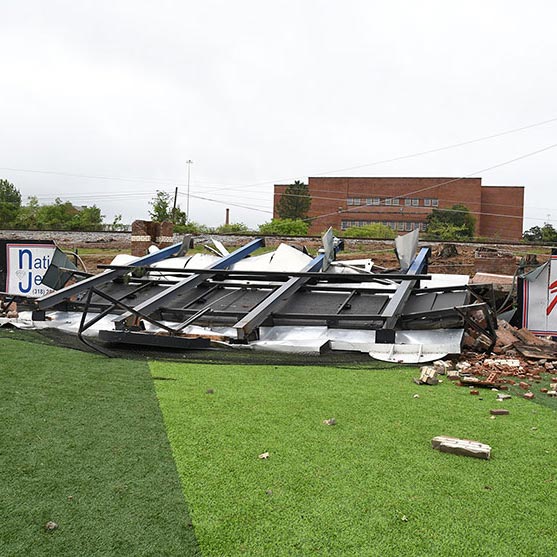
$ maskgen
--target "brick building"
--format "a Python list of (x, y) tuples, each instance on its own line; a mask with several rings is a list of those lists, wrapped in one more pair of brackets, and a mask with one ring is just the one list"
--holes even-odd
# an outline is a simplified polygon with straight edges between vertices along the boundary
[[(330, 226), (340, 230), (380, 222), (402, 233), (418, 228), (425, 230), (426, 216), (435, 208), (450, 208), (456, 204), (464, 204), (476, 219), (476, 236), (506, 240), (519, 240), (522, 234), (524, 186), (483, 186), (480, 178), (400, 178), (378, 177), (310, 177), (308, 182), (311, 204), (308, 216), (311, 220), (310, 234), (318, 234)], [(276, 205), (288, 185), (274, 185), (274, 215), (276, 219)]]

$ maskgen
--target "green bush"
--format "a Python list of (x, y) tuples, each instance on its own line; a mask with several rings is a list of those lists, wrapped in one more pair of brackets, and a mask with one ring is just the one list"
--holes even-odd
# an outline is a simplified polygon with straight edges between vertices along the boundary
[(426, 240), (432, 240), (455, 241), (471, 239), (469, 234), (469, 230), (466, 225), (458, 226), (450, 223), (434, 222), (436, 223), (429, 224), (425, 236)]
[(272, 220), (259, 226), (259, 233), (265, 235), (303, 236), (307, 235), (309, 227), (309, 223), (303, 220), (297, 219), (298, 220), (286, 219), (272, 219)]
[(180, 234), (200, 234), (212, 232), (210, 228), (204, 225), (192, 221), (190, 222), (186, 222), (182, 224), (174, 224), (174, 232)]
[(243, 223), (232, 223), (226, 224), (221, 225), (215, 229), (215, 232), (221, 234), (228, 234), (239, 233), (241, 234), (250, 232), (250, 229)]
[(353, 227), (346, 229), (343, 233), (344, 237), (357, 238), (387, 239), (394, 239), (397, 235), (395, 231), (390, 227), (380, 223), (373, 223), (368, 225), (359, 227)]

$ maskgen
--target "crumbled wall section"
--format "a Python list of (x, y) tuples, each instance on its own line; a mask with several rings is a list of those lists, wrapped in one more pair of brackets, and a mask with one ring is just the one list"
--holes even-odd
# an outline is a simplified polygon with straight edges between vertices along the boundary
[(149, 246), (153, 245), (162, 248), (172, 245), (173, 241), (173, 223), (169, 222), (158, 223), (151, 221), (137, 220), (132, 223), (131, 246), (131, 255), (140, 257), (148, 253)]

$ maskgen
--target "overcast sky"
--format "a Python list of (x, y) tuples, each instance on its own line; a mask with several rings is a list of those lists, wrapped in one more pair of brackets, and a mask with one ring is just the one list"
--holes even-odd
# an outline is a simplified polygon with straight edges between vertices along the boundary
[(457, 148), (351, 170), (345, 169), (451, 145), (557, 118), (557, 34), (555, 30), (557, 6), (553, 1), (475, 0), (460, 1), (434, 0), (253, 1), (37, 0), (0, 0), (0, 175), (17, 185), (24, 198), (36, 194), (43, 203), (59, 197), (77, 204), (97, 204), (110, 222), (119, 213), (125, 222), (147, 217), (149, 200), (157, 189), (173, 192), (178, 184), (181, 209), (187, 209), (187, 160), (191, 160), (190, 210), (192, 220), (213, 226), (223, 223), (226, 206), (231, 208), (231, 220), (253, 226), (271, 219), (272, 185), (317, 175), (388, 176), (481, 176), (486, 185), (525, 185), (525, 228), (550, 220), (557, 227), (557, 146), (490, 171), (485, 169), (557, 144), (557, 121)]

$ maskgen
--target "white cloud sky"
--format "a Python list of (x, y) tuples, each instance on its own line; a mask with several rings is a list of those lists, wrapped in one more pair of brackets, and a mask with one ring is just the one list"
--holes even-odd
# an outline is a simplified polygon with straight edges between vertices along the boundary
[[(226, 207), (230, 205), (232, 220), (253, 226), (270, 219), (273, 183), (288, 181), (368, 163), (443, 146), (555, 118), (557, 35), (553, 30), (557, 8), (553, 2), (412, 0), (279, 1), (105, 1), (0, 1), (0, 176), (11, 180), (25, 196), (36, 195), (45, 202), (59, 196), (78, 204), (97, 204), (110, 221), (115, 214), (122, 214), (125, 222), (147, 217), (148, 202), (157, 188), (171, 192), (179, 184), (181, 207), (186, 208), (187, 159), (191, 159), (191, 194), (215, 200), (191, 199), (191, 219), (210, 225), (222, 224)], [(463, 176), (557, 143), (557, 121), (539, 127), (447, 151), (340, 173), (344, 175), (395, 176)], [(557, 148), (481, 174), (485, 185), (525, 185), (526, 228), (549, 219), (557, 227)], [(99, 179), (17, 171), (8, 168), (111, 178)]]

